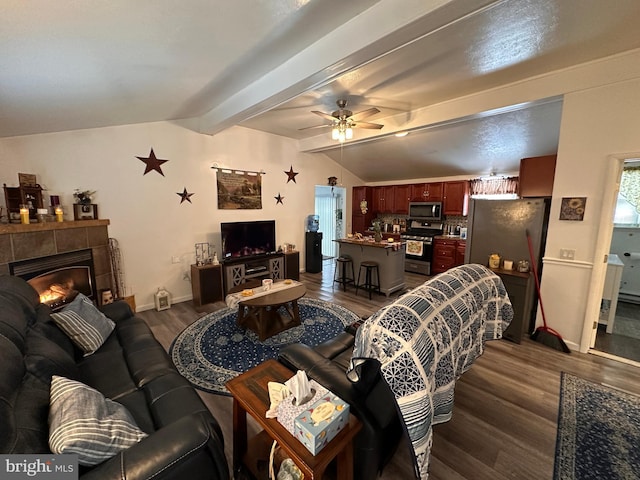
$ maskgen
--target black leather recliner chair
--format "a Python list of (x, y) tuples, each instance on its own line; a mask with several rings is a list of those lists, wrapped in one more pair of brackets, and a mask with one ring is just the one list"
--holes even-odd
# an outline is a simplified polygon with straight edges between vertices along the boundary
[(354, 480), (373, 480), (394, 454), (403, 434), (403, 428), (396, 406), (396, 401), (388, 386), (380, 374), (380, 364), (375, 360), (368, 360), (354, 372), (359, 379), (352, 381), (347, 377), (346, 372), (349, 367), (354, 343), (354, 335), (345, 332), (314, 348), (301, 344), (293, 344), (282, 349), (279, 355), (279, 361), (292, 370), (304, 370), (308, 376), (334, 393), (350, 404), (351, 411), (364, 425), (354, 440)]

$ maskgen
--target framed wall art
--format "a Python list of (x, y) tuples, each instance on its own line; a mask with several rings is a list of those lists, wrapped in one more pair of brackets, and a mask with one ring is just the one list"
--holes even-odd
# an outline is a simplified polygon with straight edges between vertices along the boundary
[(19, 185), (22, 187), (35, 187), (37, 186), (36, 175), (34, 174), (18, 173)]
[(584, 219), (585, 208), (587, 197), (563, 197), (562, 200), (559, 220), (580, 221)]
[(261, 188), (261, 172), (231, 171), (217, 170), (218, 209), (262, 209)]

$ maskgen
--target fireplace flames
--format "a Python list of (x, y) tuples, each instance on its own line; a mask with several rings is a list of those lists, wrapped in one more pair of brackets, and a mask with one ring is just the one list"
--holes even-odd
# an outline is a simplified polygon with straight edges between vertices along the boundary
[(56, 306), (67, 303), (77, 296), (78, 291), (67, 285), (57, 284), (52, 284), (46, 289), (40, 292), (40, 302), (52, 306)]

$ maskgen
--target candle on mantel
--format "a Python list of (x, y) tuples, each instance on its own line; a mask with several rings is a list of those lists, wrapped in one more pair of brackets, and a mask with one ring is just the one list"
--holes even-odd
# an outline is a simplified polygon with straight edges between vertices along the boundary
[(57, 206), (55, 209), (56, 221), (59, 222), (63, 222), (63, 211), (61, 207)]
[(21, 223), (24, 224), (29, 224), (29, 209), (25, 206), (20, 206), (20, 215)]

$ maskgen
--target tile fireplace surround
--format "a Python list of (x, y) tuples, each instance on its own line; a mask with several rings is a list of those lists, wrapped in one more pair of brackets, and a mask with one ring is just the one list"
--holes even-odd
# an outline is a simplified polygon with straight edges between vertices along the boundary
[(0, 224), (0, 274), (9, 274), (9, 263), (16, 261), (92, 248), (97, 291), (107, 288), (114, 288), (111, 284), (111, 265), (108, 247), (108, 230), (109, 220), (84, 220), (80, 221), (72, 221), (44, 223), (22, 224)]

